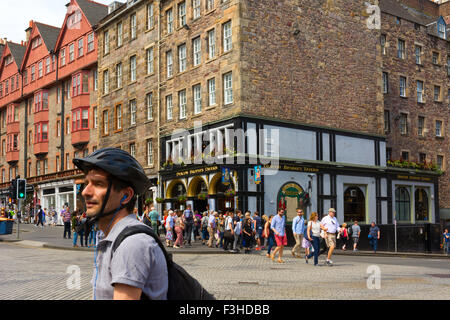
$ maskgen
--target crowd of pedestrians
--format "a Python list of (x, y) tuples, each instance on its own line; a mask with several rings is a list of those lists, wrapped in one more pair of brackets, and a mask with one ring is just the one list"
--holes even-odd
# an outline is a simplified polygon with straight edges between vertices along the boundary
[[(283, 263), (284, 248), (287, 243), (285, 210), (279, 209), (276, 215), (267, 216), (256, 211), (252, 214), (249, 210), (243, 214), (240, 210), (221, 212), (207, 210), (202, 213), (193, 210), (189, 204), (185, 210), (164, 210), (162, 218), (153, 205), (146, 205), (141, 216), (135, 208), (136, 218), (154, 229), (158, 235), (164, 233), (167, 247), (178, 249), (186, 246), (191, 247), (193, 241), (198, 241), (211, 248), (218, 248), (235, 253), (241, 252), (249, 253), (253, 250), (267, 250), (266, 256), (274, 260), (278, 256), (277, 262)], [(314, 257), (314, 265), (318, 265), (318, 257), (326, 252), (325, 264), (330, 265), (334, 264), (331, 259), (334, 251), (337, 247), (344, 251), (352, 248), (356, 252), (361, 235), (361, 228), (356, 220), (349, 226), (344, 222), (341, 226), (335, 217), (336, 213), (335, 209), (330, 208), (327, 215), (320, 221), (317, 212), (312, 212), (306, 221), (303, 209), (299, 208), (296, 216), (292, 222), (292, 234), (295, 242), (290, 254), (295, 258), (302, 258), (302, 250), (307, 264)], [(72, 239), (73, 234), (73, 246), (78, 248), (78, 241), (81, 247), (94, 247), (97, 242), (97, 227), (87, 223), (86, 215), (82, 210), (71, 211), (67, 202), (59, 214), (51, 208), (49, 212), (39, 205), (28, 211), (22, 219), (23, 222), (31, 223), (44, 229), (44, 225), (54, 226), (64, 224), (63, 238)], [(378, 242), (381, 236), (381, 229), (372, 221), (367, 237), (374, 254), (378, 249)], [(450, 254), (450, 233), (446, 227), (443, 234), (442, 248), (445, 254)], [(15, 219), (16, 211), (1, 208), (1, 217)]]

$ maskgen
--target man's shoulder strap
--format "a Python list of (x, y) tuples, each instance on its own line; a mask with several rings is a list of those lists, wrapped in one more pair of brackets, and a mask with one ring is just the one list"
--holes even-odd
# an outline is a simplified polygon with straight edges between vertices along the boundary
[(172, 263), (172, 254), (168, 253), (165, 248), (158, 236), (153, 229), (146, 225), (142, 224), (137, 225), (129, 226), (124, 229), (117, 237), (112, 246), (112, 253), (114, 253), (123, 241), (128, 237), (137, 234), (143, 233), (148, 235), (152, 237), (156, 241), (158, 245), (161, 249), (166, 259), (167, 264), (168, 268)]

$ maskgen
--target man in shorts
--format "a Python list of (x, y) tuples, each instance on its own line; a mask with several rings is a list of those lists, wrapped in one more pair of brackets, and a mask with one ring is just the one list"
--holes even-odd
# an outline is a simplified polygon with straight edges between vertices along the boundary
[(273, 253), (272, 252), (271, 257), (272, 261), (274, 261), (276, 253), (278, 252), (279, 253), (279, 257), (277, 261), (277, 262), (281, 263), (285, 263), (282, 259), (283, 251), (285, 245), (286, 247), (287, 243), (287, 239), (285, 225), (284, 209), (279, 209), (277, 215), (272, 218), (271, 228), (275, 234), (275, 238), (277, 246)]
[(359, 226), (357, 221), (354, 221), (354, 225), (350, 228), (352, 228), (352, 237), (354, 246), (353, 251), (358, 251), (357, 248), (357, 244), (358, 244), (361, 231), (360, 226)]
[(326, 235), (325, 239), (327, 247), (329, 248), (327, 257), (326, 261), (326, 265), (332, 266), (333, 262), (331, 261), (331, 257), (334, 250), (336, 246), (336, 233), (339, 232), (339, 224), (335, 216), (336, 212), (334, 208), (330, 208), (327, 216), (322, 219), (321, 224), (323, 227), (324, 232), (325, 230)]

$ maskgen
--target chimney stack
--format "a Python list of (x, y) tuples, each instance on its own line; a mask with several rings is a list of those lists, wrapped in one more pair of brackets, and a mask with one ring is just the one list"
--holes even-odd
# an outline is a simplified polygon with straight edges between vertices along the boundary
[(30, 20), (29, 25), (29, 27), (25, 30), (26, 34), (26, 42), (27, 44), (29, 40), (31, 36), (31, 34), (32, 28), (34, 23), (33, 20)]

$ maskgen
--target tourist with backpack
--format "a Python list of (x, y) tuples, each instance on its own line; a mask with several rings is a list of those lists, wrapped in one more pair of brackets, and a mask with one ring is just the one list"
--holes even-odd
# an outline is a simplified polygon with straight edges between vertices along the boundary
[(208, 215), (207, 211), (205, 211), (201, 220), (201, 231), (202, 241), (202, 245), (206, 245), (207, 242), (205, 242), (209, 239), (208, 226)]

